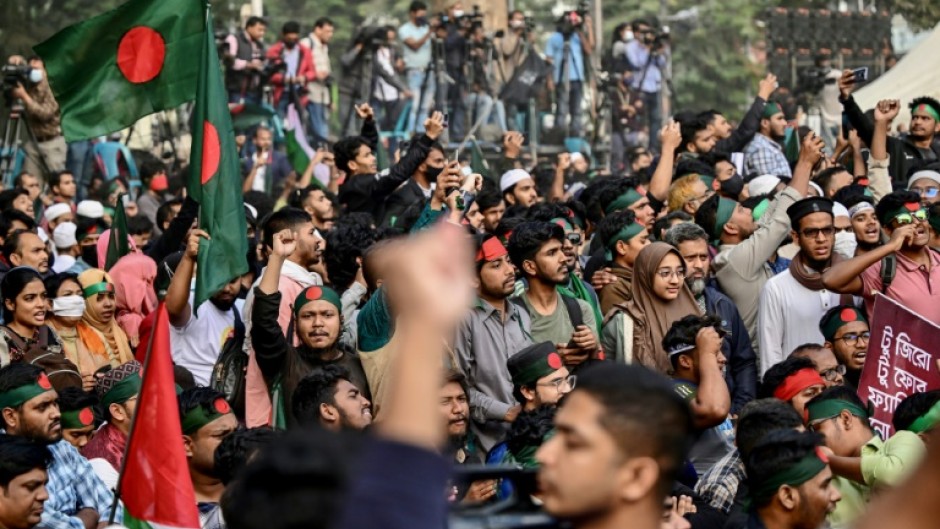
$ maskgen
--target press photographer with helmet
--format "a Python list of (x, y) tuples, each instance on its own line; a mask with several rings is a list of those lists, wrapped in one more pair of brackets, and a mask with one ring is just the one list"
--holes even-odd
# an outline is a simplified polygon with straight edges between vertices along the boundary
[(10, 106), (15, 106), (15, 102), (21, 102), (25, 111), (25, 119), (27, 134), (24, 148), (26, 155), (23, 166), (23, 172), (40, 177), (41, 185), (52, 173), (65, 170), (67, 147), (60, 125), (60, 111), (47, 80), (43, 62), (39, 57), (31, 57), (28, 62), (19, 56), (12, 56), (4, 70), (4, 85), (11, 84), (15, 78), (15, 85), (9, 90)]

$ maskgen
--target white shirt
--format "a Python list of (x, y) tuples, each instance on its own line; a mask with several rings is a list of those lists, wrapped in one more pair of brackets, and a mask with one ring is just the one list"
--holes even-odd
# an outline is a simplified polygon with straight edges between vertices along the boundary
[[(209, 386), (213, 369), (225, 341), (234, 330), (235, 316), (233, 310), (221, 311), (209, 300), (199, 306), (186, 324), (182, 327), (171, 326), (170, 335), (173, 361), (191, 372), (198, 386)], [(192, 307), (193, 299), (192, 293), (189, 302)]]
[(56, 273), (61, 273), (66, 271), (70, 268), (75, 264), (76, 260), (73, 256), (66, 254), (60, 254), (56, 256), (52, 269)]
[(759, 302), (758, 322), (760, 369), (761, 375), (774, 365), (786, 359), (793, 350), (802, 345), (809, 343), (823, 344), (825, 340), (819, 328), (820, 320), (827, 310), (840, 304), (840, 294), (827, 290), (813, 291), (803, 286), (787, 270), (768, 280), (761, 291)]

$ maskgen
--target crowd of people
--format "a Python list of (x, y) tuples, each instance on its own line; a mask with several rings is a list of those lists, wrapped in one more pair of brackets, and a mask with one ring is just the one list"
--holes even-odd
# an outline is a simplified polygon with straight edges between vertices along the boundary
[[(200, 242), (215, 235), (198, 228), (199, 204), (185, 193), (186, 168), (175, 170), (150, 153), (135, 153), (137, 174), (86, 178), (65, 167), (26, 167), (0, 195), (2, 323), (0, 327), (0, 526), (11, 528), (92, 529), (123, 518), (114, 496), (137, 407), (156, 318), (167, 311), (183, 444), (202, 528), (443, 527), (449, 511), (466, 524), (506, 501), (511, 512), (573, 527), (806, 529), (820, 527), (932, 527), (936, 499), (940, 387), (910, 394), (893, 411), (893, 435), (883, 439), (858, 391), (869, 357), (875, 295), (882, 294), (940, 325), (940, 196), (940, 102), (926, 96), (908, 102), (912, 118), (906, 136), (890, 133), (903, 102), (885, 99), (866, 114), (851, 97), (856, 82), (850, 69), (837, 80), (844, 114), (855, 132), (832, 147), (811, 129), (789, 130), (772, 73), (761, 80), (747, 113), (734, 125), (720, 109), (681, 108), (640, 147), (635, 122), (655, 123), (669, 46), (643, 21), (621, 26), (615, 57), (630, 65), (621, 70), (633, 93), (617, 149), (624, 166), (598, 172), (582, 152), (564, 152), (549, 160), (528, 158), (523, 134), (502, 123), (501, 158), (490, 165), (444, 153), (446, 131), (467, 130), (500, 104), (452, 40), (481, 37), (475, 18), (455, 3), (445, 20), (431, 21), (422, 2), (412, 3), (407, 24), (368, 35), (349, 52), (375, 51), (370, 93), (340, 81), (352, 117), (332, 142), (331, 20), (319, 19), (308, 36), (288, 22), (275, 46), (264, 48), (265, 20), (251, 17), (243, 32), (226, 39), (230, 104), (260, 103), (268, 73), (278, 110), (300, 102), (316, 137), (327, 143), (298, 175), (265, 125), (240, 132), (247, 255), (226, 256), (248, 268), (196, 306), (194, 289)], [(548, 41), (552, 88), (577, 94), (594, 37), (575, 11)], [(382, 135), (402, 100), (411, 100), (407, 140), (395, 145), (388, 171), (377, 170)], [(527, 48), (529, 35), (524, 15), (516, 11), (495, 50)], [(450, 84), (445, 98), (433, 98), (435, 77), (424, 75), (440, 40)], [(127, 254), (115, 260), (108, 252), (116, 219), (126, 217)], [(51, 114), (27, 102), (26, 109), (61, 138), (54, 101)], [(580, 107), (572, 102), (557, 117), (582, 136)], [(396, 33), (406, 47), (400, 60), (387, 45)], [(41, 75), (30, 91), (49, 91)]]

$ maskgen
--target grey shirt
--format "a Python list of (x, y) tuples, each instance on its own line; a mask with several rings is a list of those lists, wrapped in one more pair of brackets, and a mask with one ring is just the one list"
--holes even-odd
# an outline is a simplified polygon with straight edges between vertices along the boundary
[(530, 332), (531, 322), (528, 314), (513, 303), (506, 301), (507, 315), (504, 323), (501, 312), (480, 298), (458, 327), (454, 347), (462, 371), (467, 378), (473, 426), (486, 451), (501, 440), (508, 428), (508, 423), (503, 422), (503, 418), (512, 407), (518, 404), (512, 394), (513, 386), (507, 365), (508, 358), (532, 343)]

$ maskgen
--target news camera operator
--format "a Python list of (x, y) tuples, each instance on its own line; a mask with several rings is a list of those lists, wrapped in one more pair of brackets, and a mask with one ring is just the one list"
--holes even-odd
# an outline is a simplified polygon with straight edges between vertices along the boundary
[[(555, 128), (563, 128), (567, 125), (568, 137), (580, 136), (582, 131), (581, 118), (581, 104), (584, 93), (584, 84), (586, 80), (586, 63), (593, 49), (594, 43), (590, 19), (586, 6), (582, 4), (578, 10), (564, 13), (557, 23), (556, 30), (548, 39), (545, 52), (546, 59), (552, 66), (553, 73), (551, 78), (556, 96), (556, 105)], [(570, 115), (570, 123), (566, 120)]]
[(647, 20), (638, 19), (633, 22), (633, 33), (636, 38), (627, 44), (627, 58), (635, 71), (632, 77), (631, 88), (638, 92), (642, 101), (650, 140), (649, 148), (658, 151), (659, 147), (657, 131), (661, 129), (662, 113), (661, 94), (665, 71), (668, 66), (670, 51), (668, 31), (657, 32)]
[(300, 24), (295, 21), (288, 21), (282, 28), (281, 40), (273, 45), (266, 53), (266, 58), (268, 65), (268, 70), (273, 72), (270, 82), (274, 89), (274, 102), (279, 114), (285, 116), (289, 103), (295, 103), (298, 112), (302, 106), (312, 113), (313, 108), (308, 108), (309, 102), (307, 85), (308, 81), (315, 79), (316, 75), (311, 52), (307, 47), (299, 43), (300, 37)]
[[(517, 68), (521, 66), (529, 52), (534, 41), (534, 32), (530, 31), (529, 23), (524, 13), (518, 9), (509, 13), (508, 27), (507, 31), (498, 31), (494, 37), (493, 44), (496, 56), (495, 79), (499, 93), (508, 85), (515, 75)], [(517, 115), (528, 111), (526, 105), (501, 98), (496, 103), (505, 106), (505, 113), (508, 118), (507, 127), (512, 130), (524, 130), (523, 126), (517, 122)]]
[(23, 172), (40, 177), (40, 186), (52, 173), (64, 170), (67, 156), (67, 146), (61, 130), (59, 106), (54, 97), (46, 77), (43, 61), (37, 57), (30, 58), (28, 62), (21, 57), (15, 56), (10, 58), (9, 64), (4, 68), (4, 89), (7, 93), (7, 107), (13, 107), (19, 101), (25, 111), (25, 122), (27, 126), (27, 136), (24, 142), (24, 148), (26, 155), (23, 166)]
[(268, 24), (260, 17), (253, 16), (246, 21), (245, 30), (226, 37), (226, 52), (224, 56), (226, 64), (225, 82), (230, 103), (247, 103), (260, 104), (262, 98), (265, 50), (263, 39)]
[(493, 43), (486, 36), (481, 22), (472, 22), (470, 31), (467, 73), (467, 84), (469, 91), (465, 99), (465, 106), (469, 116), (468, 122), (472, 130), (479, 122), (480, 126), (489, 122), (492, 113), (495, 107), (497, 114), (497, 121), (501, 133), (506, 132), (506, 120), (505, 111), (500, 101), (495, 100), (496, 86), (492, 73), (495, 64)]
[(831, 68), (831, 54), (827, 51), (821, 51), (814, 57), (814, 66), (802, 71), (798, 81), (798, 86), (795, 94), (811, 115), (816, 114), (820, 116), (822, 138), (830, 149), (835, 149), (836, 143), (836, 136), (839, 132), (842, 122), (842, 105), (839, 99), (839, 92), (838, 81), (841, 76), (841, 71)]
[(404, 98), (413, 96), (408, 86), (396, 75), (395, 71), (384, 66), (391, 60), (391, 46), (388, 40), (389, 30), (385, 27), (368, 26), (360, 29), (349, 48), (340, 58), (342, 73), (338, 88), (340, 104), (341, 136), (352, 136), (357, 134), (357, 121), (354, 107), (358, 102), (375, 96), (378, 88), (385, 88), (385, 84), (378, 84), (380, 80), (399, 91)]

